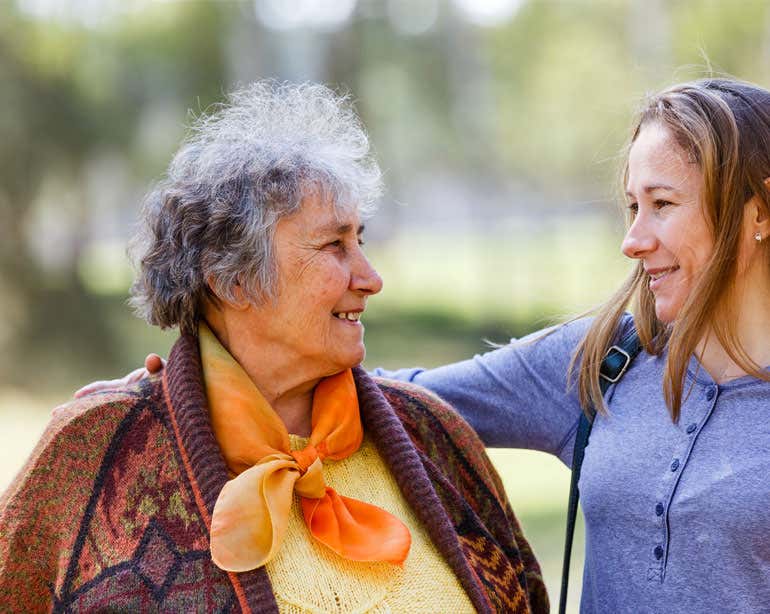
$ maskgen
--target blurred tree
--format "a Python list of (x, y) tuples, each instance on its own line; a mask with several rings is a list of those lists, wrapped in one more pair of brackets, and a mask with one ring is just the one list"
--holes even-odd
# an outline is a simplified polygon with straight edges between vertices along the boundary
[[(706, 76), (711, 69), (766, 84), (770, 75), (767, 60), (770, 49), (770, 5), (762, 0), (748, 0), (732, 3), (698, 0), (671, 3), (660, 0), (614, 0), (596, 3), (578, 2), (557, 3), (544, 0), (530, 0), (507, 25), (489, 31), (488, 46), (502, 137), (497, 144), (509, 171), (534, 179), (545, 191), (556, 190), (559, 200), (579, 200), (614, 182), (611, 172), (617, 165), (602, 164), (605, 160), (618, 157), (618, 144), (623, 143), (633, 108), (628, 103), (673, 81)], [(561, 193), (553, 177), (557, 176), (578, 197)]]
[[(83, 196), (86, 168), (106, 151), (118, 151), (145, 181), (148, 175), (159, 175), (171, 152), (143, 151), (138, 128), (150, 108), (170, 99), (175, 109), (199, 109), (220, 98), (226, 70), (220, 47), (229, 14), (214, 2), (156, 6), (154, 16), (132, 15), (101, 31), (90, 31), (83, 25), (35, 20), (4, 3), (0, 4), (0, 129), (0, 309), (5, 316), (0, 326), (0, 383), (39, 380), (41, 370), (54, 379), (57, 373), (71, 374), (79, 360), (86, 364), (119, 364), (120, 344), (104, 310), (115, 310), (115, 301), (103, 301), (87, 292), (77, 267), (92, 228), (88, 222), (94, 205)], [(50, 237), (41, 237), (40, 221), (53, 216), (67, 231), (56, 233), (55, 261), (45, 262), (34, 246), (47, 247)], [(67, 365), (52, 364), (50, 356), (69, 356)]]

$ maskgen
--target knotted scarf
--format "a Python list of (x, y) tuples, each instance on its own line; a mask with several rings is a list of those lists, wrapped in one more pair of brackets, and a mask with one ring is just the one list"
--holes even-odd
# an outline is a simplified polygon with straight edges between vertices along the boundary
[(357, 451), (363, 439), (355, 382), (349, 369), (320, 381), (314, 392), (309, 443), (303, 450), (292, 451), (285, 425), (238, 363), (220, 343), (205, 323), (200, 323), (199, 340), (204, 379), (213, 429), (232, 477), (224, 486), (215, 504), (211, 522), (210, 539), (212, 559), (217, 566), (226, 571), (243, 572), (263, 566), (275, 556), (285, 536), (294, 492), (299, 496), (306, 525), (314, 538), (344, 558), (359, 561), (383, 561), (400, 564), (406, 559), (411, 543), (410, 531), (399, 519), (379, 507), (340, 495), (324, 483), (322, 461), (344, 459)]

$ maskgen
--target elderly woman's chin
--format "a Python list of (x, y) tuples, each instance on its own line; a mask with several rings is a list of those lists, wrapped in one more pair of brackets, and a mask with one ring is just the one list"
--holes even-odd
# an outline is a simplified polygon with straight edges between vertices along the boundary
[(363, 341), (348, 348), (342, 353), (343, 355), (341, 362), (341, 366), (340, 370), (342, 370), (356, 366), (362, 363), (366, 356), (366, 349)]
[(335, 328), (342, 329), (336, 339), (332, 343), (331, 355), (336, 356), (342, 369), (350, 368), (359, 364), (365, 359), (366, 353), (366, 349), (364, 339), (364, 326), (358, 321), (352, 322), (344, 321), (334, 318), (338, 321), (333, 323)]
[[(314, 356), (306, 355), (309, 364), (315, 363), (316, 369), (310, 369), (316, 372), (311, 375), (329, 376), (359, 365), (365, 360), (366, 350), (363, 338), (363, 325), (357, 324), (358, 331), (346, 331), (342, 334), (334, 336), (325, 343)], [(341, 325), (346, 327), (351, 325)]]

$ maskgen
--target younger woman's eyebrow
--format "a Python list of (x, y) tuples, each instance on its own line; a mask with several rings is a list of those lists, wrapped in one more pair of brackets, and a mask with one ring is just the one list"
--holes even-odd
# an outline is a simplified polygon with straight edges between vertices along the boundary
[[(663, 190), (661, 191), (677, 192), (676, 188), (672, 186), (665, 184), (652, 184), (643, 187), (642, 190), (646, 193), (650, 193), (654, 191)], [(628, 190), (625, 192), (627, 196), (634, 197), (634, 193)]]

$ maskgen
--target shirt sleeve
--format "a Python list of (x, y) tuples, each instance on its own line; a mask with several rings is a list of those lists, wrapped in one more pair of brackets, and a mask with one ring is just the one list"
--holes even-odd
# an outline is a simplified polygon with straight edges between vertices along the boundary
[(590, 325), (590, 320), (582, 319), (545, 331), (540, 331), (519, 340), (512, 340), (508, 345), (468, 360), (433, 369), (374, 370), (375, 375), (415, 383), (433, 391), (453, 406), (473, 427), (487, 446), (526, 448), (544, 451), (559, 456), (566, 464), (571, 461), (574, 434), (581, 410), (575, 387), (569, 385), (567, 371), (573, 352)]

